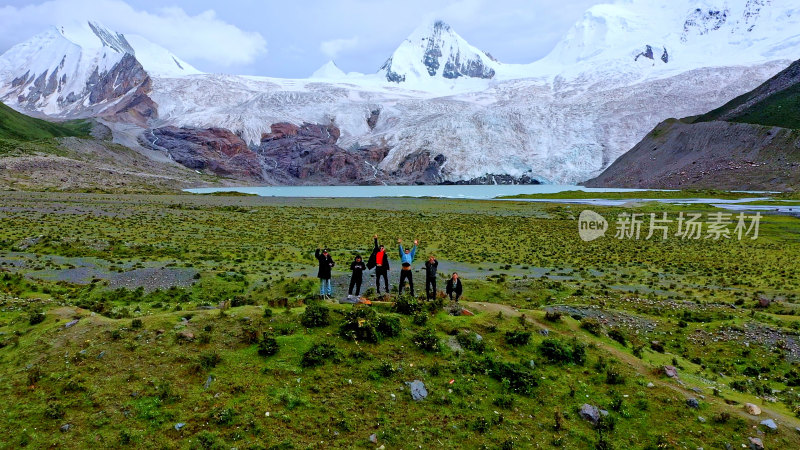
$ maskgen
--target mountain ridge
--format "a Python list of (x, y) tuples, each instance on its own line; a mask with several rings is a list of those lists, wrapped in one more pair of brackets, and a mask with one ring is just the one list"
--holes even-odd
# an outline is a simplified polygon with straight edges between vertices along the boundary
[(800, 59), (758, 87), (703, 115), (677, 120), (671, 119), (661, 123), (628, 152), (621, 156), (601, 174), (585, 183), (586, 187), (665, 188), (669, 189), (700, 188), (743, 190), (794, 190), (800, 188), (800, 174), (797, 169), (800, 165)]
[[(0, 77), (0, 97), (20, 110), (49, 113), (60, 118), (110, 115), (111, 120), (137, 123), (142, 132), (168, 126), (192, 129), (226, 129), (255, 149), (274, 124), (334, 126), (341, 131), (337, 151), (364, 148), (382, 148), (388, 151), (376, 167), (385, 173), (401, 173), (410, 161), (428, 162), (443, 161), (428, 180), (444, 183), (472, 180), (496, 173), (517, 181), (572, 183), (596, 176), (664, 118), (698, 115), (753, 89), (800, 56), (800, 36), (795, 30), (800, 21), (800, 9), (787, 0), (775, 0), (756, 9), (752, 0), (718, 2), (637, 0), (593, 7), (548, 57), (531, 64), (502, 64), (466, 42), (442, 21), (418, 27), (393, 55), (391, 66), (375, 74), (345, 74), (331, 69), (332, 75), (298, 80), (213, 74), (174, 76), (151, 75), (142, 64), (130, 60), (129, 72), (120, 74), (132, 83), (121, 97), (117, 91), (103, 90), (96, 97), (100, 103), (44, 111), (34, 102), (19, 102), (19, 96), (5, 94), (16, 78)], [(699, 4), (704, 18), (728, 4), (725, 20), (718, 27), (707, 19), (693, 18)], [(580, 46), (593, 42), (607, 50), (599, 52)], [(453, 78), (443, 76), (452, 56)], [(390, 70), (405, 81), (395, 82), (386, 79)], [(473, 68), (477, 77), (465, 76), (463, 68)], [(129, 35), (126, 42), (137, 48), (135, 40)]]

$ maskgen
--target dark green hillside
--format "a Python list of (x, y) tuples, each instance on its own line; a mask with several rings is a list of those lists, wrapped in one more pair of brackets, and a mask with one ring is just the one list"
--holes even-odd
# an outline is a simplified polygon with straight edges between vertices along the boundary
[(33, 118), (20, 113), (0, 102), (0, 139), (29, 140), (35, 140), (69, 136), (87, 136), (90, 130), (91, 124), (87, 121), (71, 121), (60, 123), (54, 123), (43, 120)]

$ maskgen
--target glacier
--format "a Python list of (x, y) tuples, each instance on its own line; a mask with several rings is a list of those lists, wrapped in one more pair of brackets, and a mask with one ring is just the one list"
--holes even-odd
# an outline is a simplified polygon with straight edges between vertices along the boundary
[[(504, 174), (556, 183), (575, 183), (596, 176), (663, 119), (700, 114), (752, 89), (800, 57), (800, 5), (791, 0), (623, 0), (591, 7), (546, 57), (529, 64), (504, 64), (469, 44), (442, 20), (426, 24), (413, 31), (375, 74), (344, 73), (331, 61), (306, 80), (201, 73), (167, 51), (136, 37), (123, 37), (151, 78), (147, 94), (157, 107), (157, 114), (147, 120), (148, 128), (169, 126), (229, 129), (254, 146), (278, 122), (332, 124), (342, 130), (338, 145), (345, 148), (379, 144), (391, 149), (377, 167), (390, 173), (415, 154), (442, 155), (441, 181), (468, 180), (490, 174)], [(52, 70), (63, 55), (85, 49), (76, 39), (56, 45), (43, 39), (36, 44), (47, 51), (32, 52), (34, 44), (21, 44), (0, 57), (0, 99), (15, 108), (63, 118), (98, 114), (97, 106), (63, 108), (56, 99), (33, 104), (18, 101), (20, 89), (12, 82), (23, 75), (22, 69)], [(99, 47), (110, 56), (120, 53), (107, 43)], [(375, 110), (381, 112), (372, 127), (367, 121)], [(84, 78), (74, 77), (77, 90)]]

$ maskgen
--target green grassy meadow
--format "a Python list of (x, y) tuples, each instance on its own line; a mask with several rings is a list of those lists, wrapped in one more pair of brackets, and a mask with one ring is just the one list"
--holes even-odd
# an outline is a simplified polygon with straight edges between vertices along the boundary
[[(578, 238), (578, 216), (584, 206), (543, 203), (424, 199), (287, 199), (229, 195), (152, 195), (4, 192), (0, 193), (0, 375), (0, 448), (502, 448), (739, 448), (754, 436), (770, 448), (800, 448), (800, 395), (800, 297), (800, 220), (789, 216), (763, 215), (758, 240), (614, 240), (613, 219), (620, 213), (718, 212), (708, 205), (641, 204), (629, 207), (591, 207), (613, 225), (607, 236), (588, 243)], [(444, 289), (445, 275), (457, 270), (465, 280), (462, 306), (475, 314), (455, 316), (446, 298), (375, 297), (373, 277), (365, 276), (364, 289), (373, 306), (343, 305), (318, 299), (314, 248), (328, 246), (337, 264), (333, 276), (336, 299), (345, 295), (349, 264), (355, 254), (368, 257), (373, 233), (391, 250), (390, 281), (395, 289), (399, 270), (395, 240), (421, 240), (414, 275), (417, 292), (424, 297), (424, 273), (418, 271), (429, 253), (440, 260), (439, 289)], [(423, 381), (428, 398), (415, 401), (406, 382)], [(595, 423), (580, 416), (583, 403), (605, 411)], [(743, 410), (746, 402), (759, 405), (764, 413), (753, 417)], [(678, 380), (664, 375), (665, 364), (678, 368)], [(774, 431), (758, 423), (770, 417), (779, 425)]]

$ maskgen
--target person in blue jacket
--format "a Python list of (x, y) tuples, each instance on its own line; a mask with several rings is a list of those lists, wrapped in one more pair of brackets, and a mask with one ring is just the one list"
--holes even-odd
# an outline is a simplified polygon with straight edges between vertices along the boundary
[(412, 273), (412, 264), (417, 250), (418, 240), (414, 240), (414, 245), (412, 249), (405, 249), (402, 245), (402, 240), (398, 238), (398, 248), (402, 266), (400, 274), (399, 289), (399, 295), (402, 295), (405, 280), (408, 280), (410, 292), (412, 297), (415, 296)]

